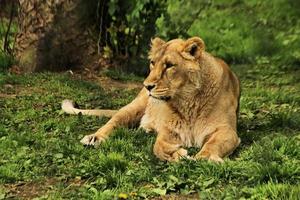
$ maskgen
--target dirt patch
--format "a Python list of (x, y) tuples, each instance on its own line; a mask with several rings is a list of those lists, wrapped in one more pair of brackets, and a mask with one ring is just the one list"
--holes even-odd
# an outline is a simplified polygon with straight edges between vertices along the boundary
[(14, 98), (18, 95), (14, 94), (10, 94), (0, 93), (0, 98)]
[(110, 90), (114, 88), (127, 89), (131, 90), (132, 89), (142, 89), (143, 86), (142, 83), (134, 82), (122, 82), (114, 80), (108, 77), (97, 77), (97, 81), (101, 86), (102, 88), (106, 90)]
[(97, 75), (97, 73), (94, 73), (90, 71), (72, 71), (70, 70), (66, 72), (72, 76), (77, 79), (82, 79), (84, 80), (98, 83), (103, 89), (109, 91), (115, 88), (126, 89), (130, 89), (128, 90), (135, 89), (142, 89), (143, 85), (142, 83), (138, 82), (120, 81), (112, 79), (104, 75)]
[(56, 179), (50, 178), (40, 182), (21, 182), (13, 184), (5, 184), (4, 186), (8, 191), (6, 198), (17, 198), (15, 197), (22, 199), (31, 199), (42, 195), (46, 193), (48, 191), (47, 190), (51, 189), (51, 186), (56, 184)]
[(63, 181), (53, 178), (48, 178), (44, 180), (37, 182), (21, 182), (13, 184), (4, 184), (4, 187), (7, 192), (5, 197), (14, 199), (14, 198), (27, 200), (42, 196), (46, 194), (51, 190), (53, 190), (53, 186), (57, 184), (62, 182), (66, 184), (66, 187), (78, 187), (84, 184), (85, 181), (76, 178), (68, 180)]
[(35, 86), (26, 86), (16, 85), (12, 85), (12, 86), (9, 90), (4, 87), (4, 90), (1, 92), (0, 90), (0, 98), (15, 98), (21, 96), (29, 96), (35, 93), (40, 94), (38, 93), (42, 94), (45, 93), (45, 89), (40, 88)]

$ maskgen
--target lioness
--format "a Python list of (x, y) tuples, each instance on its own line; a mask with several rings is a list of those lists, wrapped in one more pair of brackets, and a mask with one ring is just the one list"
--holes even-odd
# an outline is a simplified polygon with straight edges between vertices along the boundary
[(81, 141), (84, 145), (99, 145), (102, 141), (106, 140), (115, 128), (121, 126), (126, 126), (130, 124), (140, 122), (140, 127), (144, 129), (148, 132), (153, 131), (157, 133), (157, 138), (153, 150), (155, 155), (161, 160), (176, 161), (183, 157), (188, 157), (186, 147), (196, 146), (203, 148), (192, 159), (206, 159), (218, 162), (223, 162), (222, 158), (231, 153), (239, 145), (240, 141), (236, 131), (237, 121), (237, 111), (239, 102), (240, 90), (239, 82), (236, 76), (222, 60), (214, 57), (205, 51), (205, 45), (202, 39), (198, 37), (193, 37), (187, 40), (177, 39), (166, 42), (159, 38), (152, 39), (151, 48), (149, 55), (150, 63), (150, 73), (144, 82), (144, 87), (133, 101), (118, 111), (108, 110), (83, 110), (74, 108), (71, 101), (65, 100), (62, 105), (62, 109), (66, 112), (72, 114), (95, 115), (112, 117), (106, 124), (95, 133), (84, 137)]

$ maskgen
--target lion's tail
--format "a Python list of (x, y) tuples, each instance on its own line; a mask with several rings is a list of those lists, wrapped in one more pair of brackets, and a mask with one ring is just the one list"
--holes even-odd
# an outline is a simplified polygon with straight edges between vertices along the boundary
[(81, 113), (83, 115), (90, 115), (99, 116), (112, 117), (115, 113), (116, 115), (117, 110), (113, 110), (99, 109), (81, 109), (75, 108), (73, 102), (70, 100), (63, 100), (61, 107), (63, 111), (69, 114), (77, 114)]

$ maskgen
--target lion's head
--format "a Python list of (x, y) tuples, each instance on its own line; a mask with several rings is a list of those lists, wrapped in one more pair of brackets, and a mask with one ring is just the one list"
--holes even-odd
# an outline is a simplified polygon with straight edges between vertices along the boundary
[(200, 67), (199, 62), (205, 50), (205, 46), (203, 40), (197, 37), (194, 37), (186, 40), (177, 39), (166, 42), (159, 38), (153, 39), (151, 43), (151, 49), (149, 54), (150, 64), (150, 73), (144, 82), (144, 86), (148, 91), (150, 96), (157, 99), (166, 100), (171, 99), (178, 94), (182, 93), (182, 90), (186, 90), (187, 87), (192, 88), (197, 88), (200, 83), (199, 76)]

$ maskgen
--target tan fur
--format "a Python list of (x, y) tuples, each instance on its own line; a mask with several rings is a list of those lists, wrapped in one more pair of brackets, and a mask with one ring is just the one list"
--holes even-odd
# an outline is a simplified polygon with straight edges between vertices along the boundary
[(157, 133), (157, 138), (153, 150), (155, 155), (161, 160), (176, 161), (182, 157), (188, 157), (187, 152), (184, 147), (196, 146), (201, 148), (200, 152), (195, 155), (194, 159), (207, 159), (218, 162), (223, 162), (222, 158), (231, 153), (239, 145), (240, 140), (236, 133), (237, 113), (240, 92), (239, 81), (223, 60), (214, 57), (205, 51), (205, 46), (203, 41), (199, 37), (194, 37), (187, 40), (176, 39), (166, 42), (158, 38), (153, 39), (149, 55), (151, 72), (144, 82), (145, 87), (150, 90), (143, 88), (137, 97), (129, 104), (121, 109), (101, 128), (94, 134), (86, 136), (80, 141), (86, 145), (97, 145), (108, 137), (114, 128), (140, 122), (140, 127), (145, 129), (147, 132), (152, 131)]

